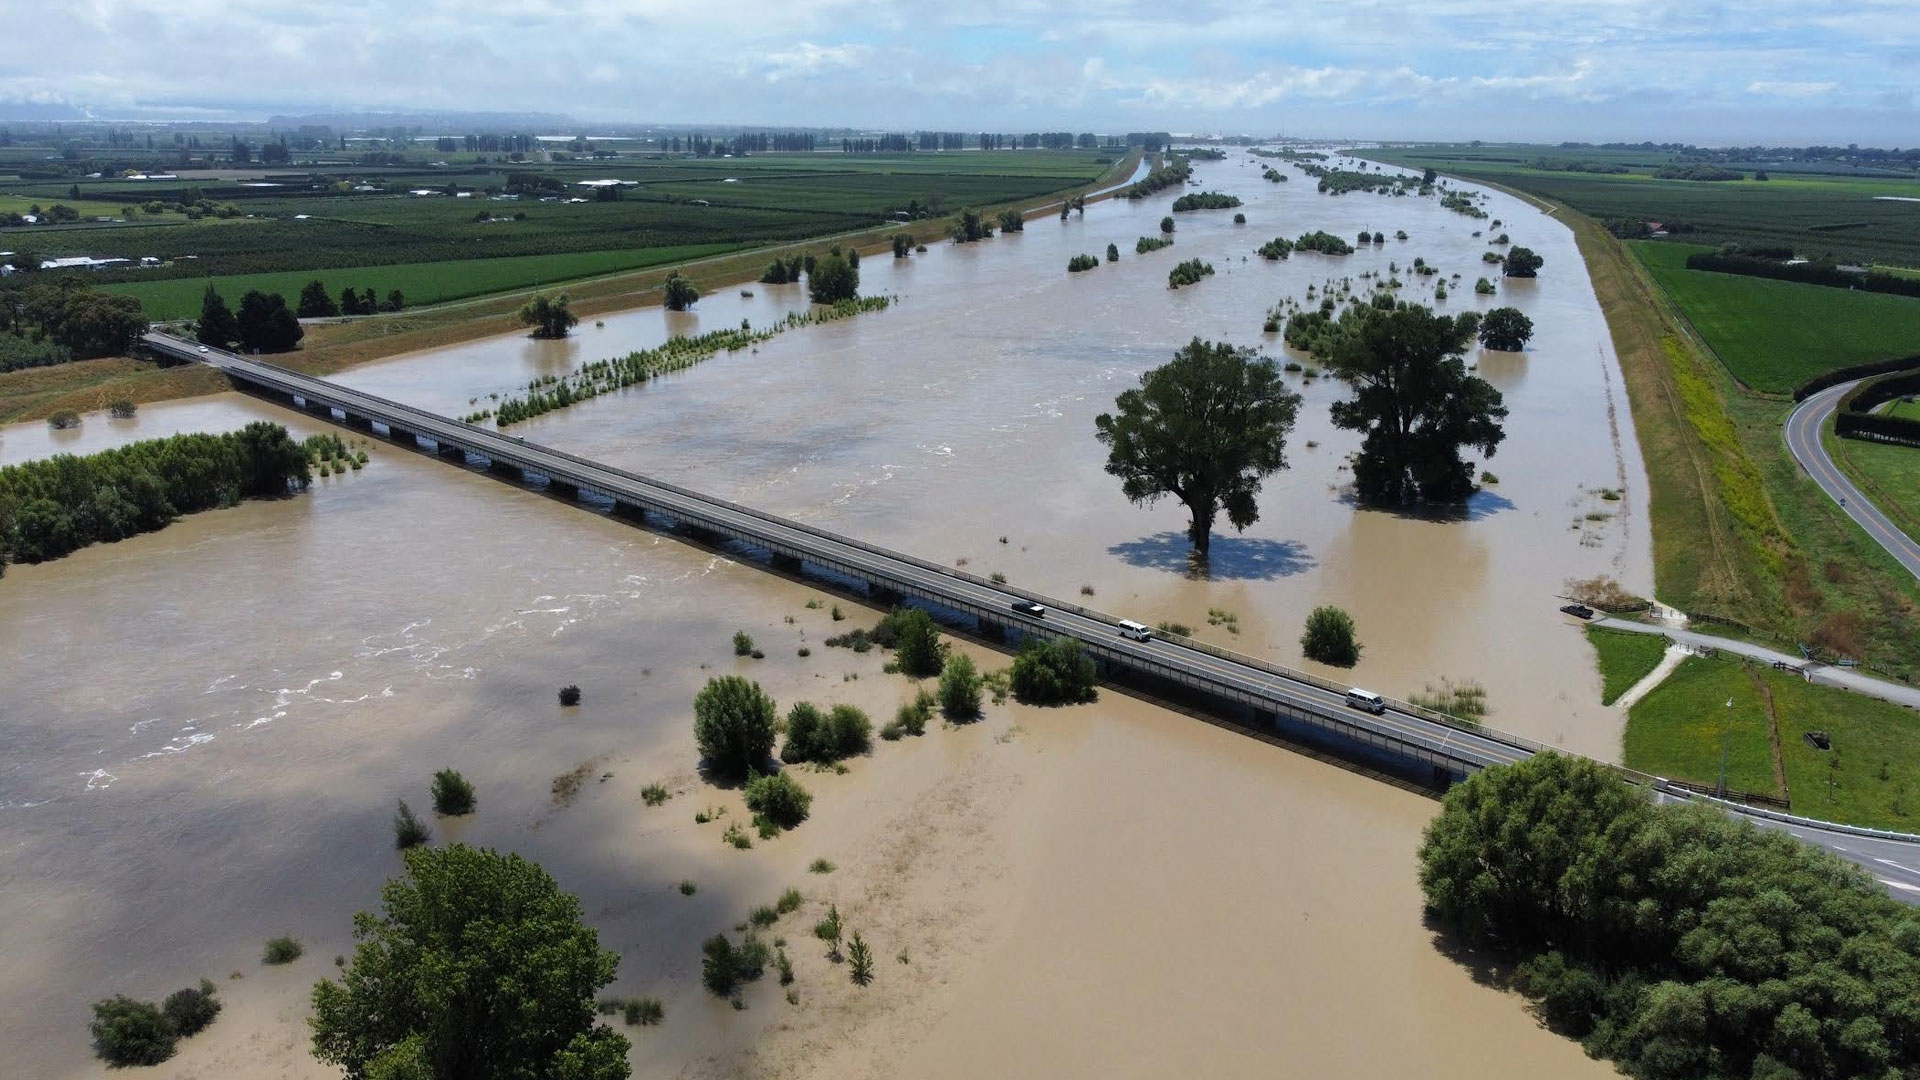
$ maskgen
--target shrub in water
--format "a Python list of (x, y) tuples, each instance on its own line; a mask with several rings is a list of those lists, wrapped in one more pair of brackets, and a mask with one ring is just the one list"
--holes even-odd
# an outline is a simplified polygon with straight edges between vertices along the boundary
[(176, 1039), (174, 1029), (158, 1006), (121, 995), (93, 1004), (94, 1017), (89, 1026), (96, 1054), (110, 1065), (117, 1067), (159, 1064), (173, 1055)]
[(1354, 624), (1350, 615), (1340, 608), (1332, 606), (1322, 606), (1314, 609), (1309, 616), (1300, 642), (1303, 653), (1307, 658), (1338, 667), (1352, 667), (1357, 663), (1362, 649), (1356, 638)]
[(654, 783), (643, 788), (641, 793), (644, 803), (648, 806), (659, 806), (671, 797), (671, 793), (662, 785)]
[(416, 816), (404, 800), (400, 800), (393, 822), (393, 828), (396, 848), (402, 850), (427, 843), (431, 840), (431, 832), (427, 825)]
[(282, 936), (269, 940), (265, 945), (262, 962), (269, 965), (280, 965), (292, 962), (303, 955), (304, 947), (298, 940), (288, 936)]
[(915, 608), (900, 608), (889, 617), (895, 636), (894, 647), (902, 672), (916, 678), (927, 677), (938, 674), (944, 663), (946, 650), (938, 635), (938, 630), (930, 616), (925, 611)]
[(753, 639), (744, 631), (737, 631), (732, 638), (734, 655), (743, 657), (750, 655), (754, 649)]
[(560, 705), (570, 707), (579, 705), (581, 698), (581, 689), (576, 685), (569, 684), (558, 691), (558, 700)]
[(177, 990), (164, 1000), (161, 1011), (177, 1037), (188, 1037), (202, 1031), (212, 1023), (222, 1009), (222, 1003), (216, 998), (217, 988), (211, 981), (203, 978), (197, 987)]
[(1021, 702), (1043, 705), (1068, 704), (1092, 701), (1095, 697), (1095, 668), (1092, 659), (1086, 655), (1077, 641), (1068, 637), (1045, 642), (1029, 639), (1016, 658), (1011, 670), (1010, 681), (1012, 692)]
[(941, 675), (938, 694), (942, 711), (949, 720), (959, 721), (975, 719), (981, 714), (982, 682), (970, 657), (960, 653), (947, 661)]
[(795, 888), (787, 888), (778, 899), (775, 906), (777, 912), (782, 915), (798, 910), (805, 900), (799, 890)]
[(775, 740), (776, 708), (774, 701), (755, 683), (738, 676), (712, 678), (696, 697), (694, 704), (696, 742), (703, 756), (715, 772), (728, 777), (743, 777), (771, 754)]
[(449, 816), (460, 816), (473, 812), (477, 803), (474, 786), (457, 771), (452, 769), (443, 769), (436, 773), (432, 782), (431, 791), (436, 813)]
[(855, 930), (849, 943), (847, 953), (850, 977), (856, 985), (864, 986), (870, 983), (873, 977), (873, 962), (870, 948), (864, 941), (859, 932)]
[(760, 818), (781, 828), (792, 828), (804, 821), (808, 815), (812, 796), (787, 772), (764, 776), (755, 776), (748, 781), (745, 791), (746, 805)]

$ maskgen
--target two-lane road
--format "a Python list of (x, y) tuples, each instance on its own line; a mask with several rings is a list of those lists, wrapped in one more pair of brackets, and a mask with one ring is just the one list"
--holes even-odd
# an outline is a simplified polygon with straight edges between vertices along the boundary
[(1823, 433), (1841, 398), (1857, 386), (1861, 379), (1831, 387), (1810, 396), (1794, 408), (1786, 423), (1785, 436), (1789, 450), (1811, 479), (1878, 543), (1916, 577), (1920, 577), (1920, 544), (1892, 523), (1842, 472), (1828, 454), (1822, 440)]

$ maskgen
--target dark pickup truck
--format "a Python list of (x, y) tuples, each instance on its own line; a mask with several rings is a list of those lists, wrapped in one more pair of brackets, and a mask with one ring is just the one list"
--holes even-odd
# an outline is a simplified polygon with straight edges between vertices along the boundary
[(1574, 603), (1560, 607), (1562, 612), (1584, 620), (1592, 619), (1595, 614), (1595, 610), (1585, 604)]
[(1031, 601), (1019, 600), (1011, 603), (1010, 607), (1013, 612), (1035, 618), (1044, 618), (1048, 609), (1043, 605)]

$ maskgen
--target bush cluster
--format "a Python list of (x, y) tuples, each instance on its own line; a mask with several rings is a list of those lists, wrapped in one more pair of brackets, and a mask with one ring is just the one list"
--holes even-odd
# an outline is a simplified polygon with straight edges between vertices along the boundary
[(311, 473), (305, 453), (282, 425), (255, 421), (239, 432), (216, 435), (186, 434), (134, 443), (82, 457), (62, 456), (0, 468), (0, 561), (36, 562), (59, 557), (95, 542), (113, 541), (162, 528), (183, 513), (233, 505), (246, 498), (278, 496), (310, 485)]
[(436, 813), (448, 816), (459, 816), (472, 813), (476, 807), (477, 801), (474, 786), (457, 771), (452, 769), (443, 769), (435, 773), (431, 786), (431, 792)]
[(1087, 656), (1077, 640), (1065, 637), (1046, 641), (1027, 639), (1016, 657), (1011, 670), (1010, 683), (1014, 695), (1025, 704), (1056, 705), (1090, 702), (1095, 699), (1096, 671), (1092, 658)]
[(174, 991), (159, 1005), (122, 995), (96, 1002), (92, 1007), (94, 1016), (89, 1026), (96, 1055), (113, 1067), (159, 1064), (173, 1055), (178, 1040), (195, 1035), (210, 1025), (222, 1009), (214, 983), (203, 978), (198, 986)]
[(712, 678), (696, 696), (694, 704), (694, 727), (696, 742), (702, 755), (716, 774), (727, 777), (745, 777), (771, 755), (775, 739), (776, 703), (757, 684), (739, 676)]
[(849, 704), (836, 705), (828, 713), (805, 701), (794, 704), (786, 719), (786, 740), (779, 753), (783, 762), (794, 763), (809, 761), (829, 763), (867, 752), (870, 747), (872, 723), (863, 711)]
[(754, 812), (756, 824), (770, 824), (778, 829), (794, 828), (806, 819), (809, 813), (812, 796), (791, 774), (784, 772), (768, 775), (755, 775), (749, 778), (744, 793), (746, 805)]
[(1516, 980), (1547, 1024), (1642, 1080), (1690, 1077), (1826, 1078), (1911, 1075), (1920, 1067), (1920, 921), (1862, 870), (1777, 830), (1761, 830), (1702, 804), (1657, 805), (1591, 761), (1544, 753), (1518, 765), (1485, 770), (1451, 791), (1422, 845), (1420, 876), (1427, 903), (1442, 925), (1517, 962)]
[(1209, 262), (1196, 258), (1178, 263), (1169, 273), (1169, 287), (1174, 289), (1197, 283), (1205, 277), (1213, 275), (1215, 271)]

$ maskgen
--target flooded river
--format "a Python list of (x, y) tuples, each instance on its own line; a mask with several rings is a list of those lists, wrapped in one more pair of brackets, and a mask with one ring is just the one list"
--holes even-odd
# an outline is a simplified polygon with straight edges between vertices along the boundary
[[(817, 820), (763, 851), (732, 853), (690, 822), (696, 789), (686, 703), (713, 671), (749, 671), (781, 699), (854, 700), (882, 717), (908, 690), (867, 658), (820, 649), (834, 627), (808, 587), (392, 447), (375, 446), (369, 469), (320, 481), (310, 496), (209, 514), (0, 579), (2, 882), (7, 971), (0, 983), (0, 1041), (23, 1076), (87, 1075), (86, 1002), (119, 991), (154, 997), (205, 974), (222, 980), (234, 1011), (202, 1039), (259, 1075), (327, 1075), (301, 1059), (297, 1022), (302, 990), (350, 946), (347, 918), (397, 866), (386, 824), (399, 797), (424, 809), (430, 772), (456, 765), (479, 785), (482, 813), (439, 834), (525, 850), (581, 894), (604, 939), (625, 953), (620, 990), (668, 995), (668, 1026), (636, 1035), (636, 1065), (697, 1075), (809, 1073), (778, 1053), (808, 1028), (765, 1008), (716, 1011), (697, 992), (695, 942), (801, 878), (809, 857), (832, 849), (843, 906), (926, 951), (913, 1010), (880, 1015), (826, 994), (812, 1015), (931, 1031), (925, 1049), (1027, 1035), (994, 994), (1086, 891), (1141, 894), (1091, 909), (1087, 925), (1132, 942), (1090, 970), (1141, 983), (1205, 960), (1172, 955), (1192, 924), (1226, 916), (1257, 936), (1263, 896), (1327, 933), (1288, 930), (1234, 994), (1320, 994), (1286, 1023), (1312, 1061), (1368, 1034), (1374, 1006), (1408, 1024), (1353, 1073), (1383, 1076), (1431, 1066), (1464, 1074), (1478, 1036), (1516, 1040), (1512, 1074), (1595, 1068), (1436, 952), (1420, 924), (1410, 856), (1430, 802), (1118, 697), (1068, 714), (997, 707), (982, 726), (882, 748), (849, 777), (818, 777)], [(893, 310), (787, 333), (746, 352), (510, 429), (525, 437), (1145, 621), (1180, 620), (1217, 644), (1295, 665), (1304, 613), (1323, 602), (1352, 611), (1367, 651), (1349, 680), (1400, 695), (1446, 676), (1485, 684), (1499, 728), (1614, 758), (1621, 721), (1600, 706), (1590, 650), (1553, 609), (1562, 580), (1608, 572), (1643, 593), (1651, 577), (1640, 465), (1609, 339), (1569, 233), (1520, 201), (1493, 195), (1487, 209), (1547, 261), (1541, 278), (1474, 299), (1485, 227), (1425, 199), (1318, 195), (1306, 177), (1271, 185), (1238, 159), (1198, 165), (1193, 186), (1239, 193), (1248, 225), (1224, 211), (1180, 214), (1175, 247), (1136, 257), (1133, 239), (1156, 232), (1173, 196), (1105, 204), (983, 243), (862, 262), (863, 290), (900, 296)], [(1420, 257), (1464, 278), (1446, 309), (1520, 306), (1538, 328), (1527, 353), (1477, 358), (1512, 410), (1490, 483), (1458, 521), (1356, 509), (1343, 490), (1343, 458), (1358, 442), (1326, 421), (1338, 384), (1289, 376), (1306, 398), (1285, 471), (1266, 483), (1258, 525), (1216, 538), (1212, 580), (1186, 577), (1180, 507), (1133, 507), (1104, 472), (1091, 418), (1194, 335), (1281, 350), (1259, 326), (1272, 303), (1342, 277)], [(701, 329), (771, 321), (804, 303), (799, 287), (753, 285), (704, 297), (693, 312), (616, 314), (558, 344), (506, 337), (362, 367), (340, 377), (352, 386), (457, 415), (534, 377)], [(1, 462), (267, 418), (312, 432), (317, 422), (235, 395), (145, 407), (132, 422), (91, 416), (78, 432), (0, 428)], [(860, 862), (959, 777), (977, 779), (980, 829), (927, 847), (994, 869), (993, 886), (919, 860)], [(1405, 229), (1410, 238), (1341, 259), (1308, 254), (1270, 265), (1251, 253), (1265, 239), (1317, 230)], [(1164, 879), (1127, 862), (1130, 835), (1193, 851)], [(306, 939), (310, 956), (288, 972), (258, 965), (260, 941), (285, 931)], [(956, 897), (977, 908), (943, 937), (909, 914)], [(1124, 777), (1138, 812), (1101, 816), (1094, 774)], [(639, 810), (638, 787), (671, 778), (691, 793), (660, 811)], [(556, 806), (549, 782), (579, 766), (595, 779), (574, 807)], [(1218, 271), (1197, 286), (1167, 290), (1167, 269), (1198, 255)], [(1215, 1075), (1254, 1075), (1259, 1057), (1243, 1045), (1222, 1051)], [(1122, 260), (1069, 277), (1067, 258), (1112, 243)], [(736, 662), (725, 639), (745, 627), (770, 659)], [(583, 685), (586, 705), (563, 713), (552, 695), (562, 682)], [(873, 893), (894, 876), (906, 881), (890, 918)], [(850, 1063), (883, 1076), (901, 1063), (876, 1050)], [(1208, 624), (1209, 609), (1234, 613), (1239, 633)], [(702, 879), (692, 901), (670, 887), (685, 875)], [(978, 1068), (1021, 1073), (991, 1055)]]

